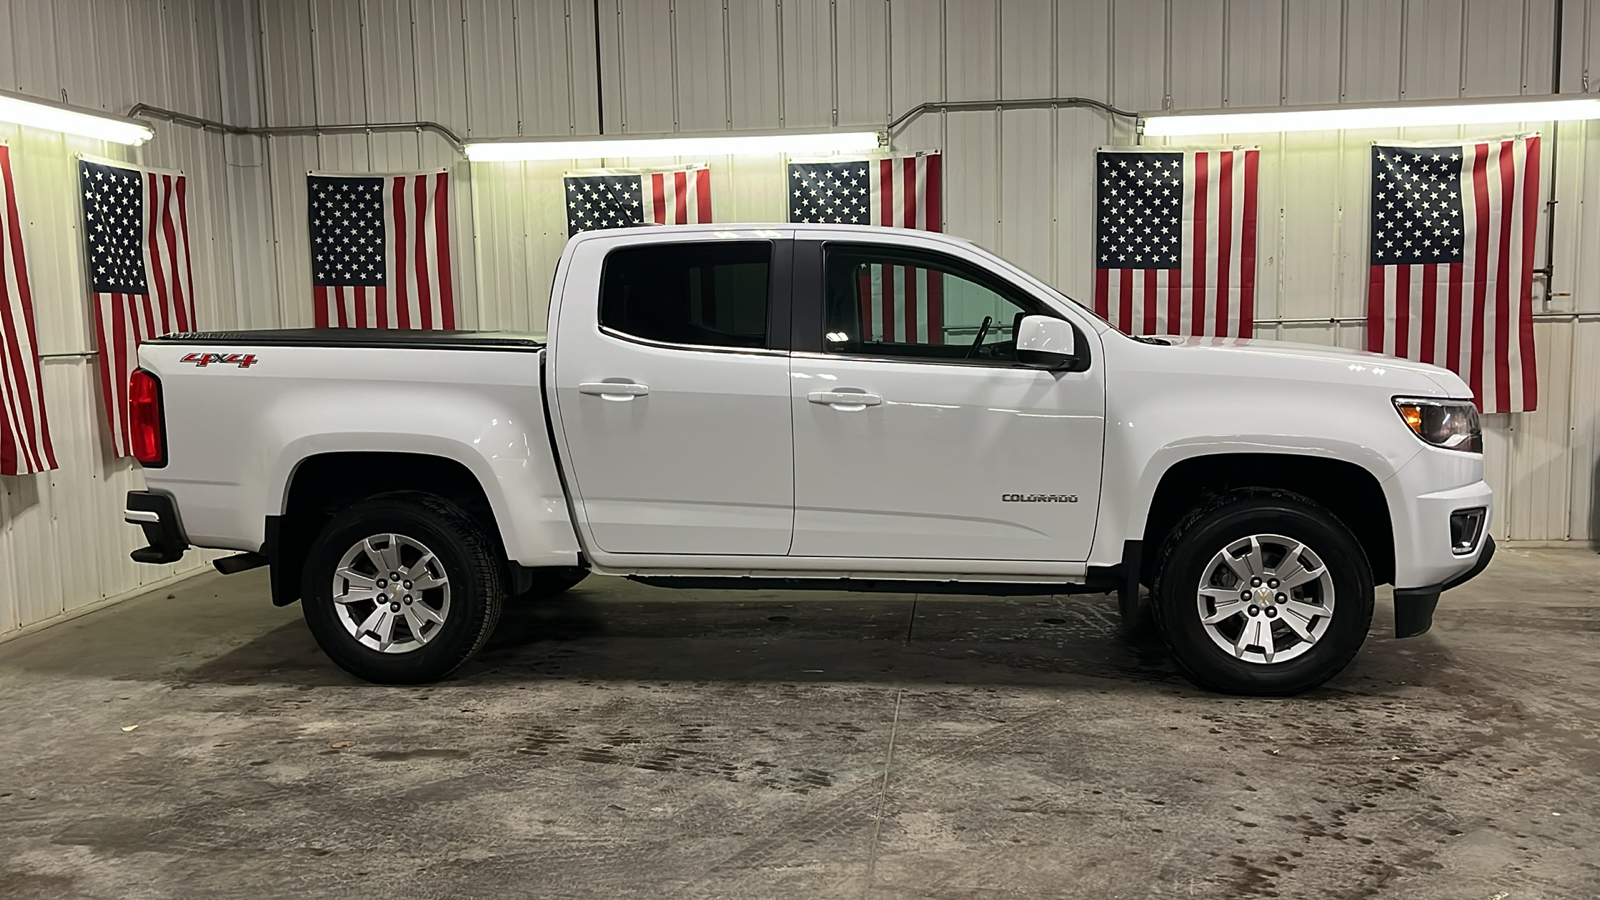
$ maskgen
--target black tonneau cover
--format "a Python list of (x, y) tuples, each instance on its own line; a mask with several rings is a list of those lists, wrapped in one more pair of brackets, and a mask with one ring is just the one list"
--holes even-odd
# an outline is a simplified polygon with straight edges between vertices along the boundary
[(200, 344), (223, 345), (346, 347), (414, 349), (535, 351), (546, 346), (542, 336), (536, 334), (490, 331), (438, 330), (433, 331), (353, 328), (303, 328), (299, 329), (274, 329), (212, 332), (173, 333), (145, 342), (156, 344)]

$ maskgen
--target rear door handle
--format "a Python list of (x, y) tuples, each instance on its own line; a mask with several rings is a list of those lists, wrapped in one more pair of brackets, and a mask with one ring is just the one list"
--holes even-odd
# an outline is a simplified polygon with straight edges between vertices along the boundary
[(808, 400), (813, 403), (827, 405), (842, 411), (860, 411), (868, 407), (881, 405), (884, 400), (880, 395), (863, 391), (840, 390), (838, 391), (817, 391), (808, 393)]
[(604, 400), (619, 401), (631, 401), (636, 397), (648, 395), (649, 387), (644, 384), (633, 382), (590, 382), (578, 384), (578, 389), (581, 394), (600, 396)]

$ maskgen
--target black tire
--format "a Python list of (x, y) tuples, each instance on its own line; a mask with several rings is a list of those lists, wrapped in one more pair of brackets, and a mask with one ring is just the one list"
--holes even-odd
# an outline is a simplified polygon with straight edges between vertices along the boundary
[[(495, 541), (462, 509), (435, 495), (408, 492), (379, 495), (355, 504), (328, 521), (309, 553), (304, 572), (302, 602), (305, 619), (320, 647), (338, 666), (358, 678), (381, 684), (422, 684), (442, 679), (467, 661), (488, 639), (500, 616), (505, 594), (504, 572)], [(388, 628), (394, 644), (416, 643), (415, 649), (388, 653), (364, 644), (345, 623), (376, 609), (376, 602), (335, 603), (334, 579), (343, 558), (365, 539), (378, 537), (378, 547), (396, 546), (418, 563), (421, 554), (411, 546), (382, 539), (396, 534), (427, 548), (448, 580), (448, 607), (441, 623), (425, 622), (422, 629), (428, 638), (421, 642), (411, 635), (412, 610), (404, 608)], [(441, 589), (417, 589), (415, 602), (428, 604), (430, 610), (443, 607)], [(369, 630), (362, 637), (371, 643), (379, 640), (378, 632)], [(371, 566), (359, 558), (352, 565)]]
[(530, 586), (514, 598), (518, 601), (537, 601), (555, 598), (581, 583), (590, 573), (588, 569), (575, 566), (543, 568), (532, 570)]
[[(1224, 693), (1279, 696), (1296, 694), (1318, 686), (1344, 669), (1358, 652), (1369, 630), (1374, 606), (1374, 587), (1370, 564), (1358, 541), (1340, 520), (1310, 500), (1284, 491), (1247, 490), (1229, 493), (1192, 511), (1177, 527), (1164, 546), (1158, 566), (1155, 593), (1158, 627), (1184, 676), (1200, 687)], [(1198, 595), (1203, 577), (1214, 586), (1212, 560), (1226, 548), (1253, 535), (1278, 535), (1301, 543), (1321, 561), (1331, 580), (1334, 604), (1320, 635), (1293, 658), (1271, 662), (1244, 660), (1219, 646), (1202, 621)], [(1288, 629), (1287, 613), (1280, 613), (1276, 593), (1272, 594), (1272, 620), (1261, 619), (1281, 636), (1267, 641), (1301, 643)], [(1218, 626), (1218, 630), (1240, 623), (1235, 635), (1243, 636), (1245, 613)], [(1248, 643), (1245, 652), (1257, 657), (1266, 656), (1259, 643)], [(1311, 586), (1298, 591), (1319, 591), (1321, 587)], [(1310, 619), (1312, 629), (1322, 619)], [(1289, 554), (1278, 549), (1279, 560)], [(1268, 559), (1270, 547), (1260, 555)], [(1248, 589), (1248, 581), (1235, 586)]]

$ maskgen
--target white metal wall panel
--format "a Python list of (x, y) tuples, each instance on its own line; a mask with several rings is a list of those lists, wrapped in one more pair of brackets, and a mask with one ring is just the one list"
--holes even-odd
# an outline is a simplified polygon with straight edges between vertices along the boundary
[(1393, 101), (1399, 99), (1400, 79), (1400, 57), (1403, 4), (1388, 0), (1346, 0), (1344, 26), (1343, 89), (1340, 97), (1345, 103)]
[[(727, 5), (727, 70), (739, 73), (739, 77), (729, 79), (729, 94), (733, 128), (743, 130), (779, 127), (782, 113), (781, 90), (783, 66), (779, 64), (777, 3), (773, 0), (746, 0)], [(588, 67), (580, 70), (586, 72), (592, 69), (593, 61), (585, 60)]]
[(724, 7), (721, 0), (672, 0), (671, 39), (677, 65), (671, 69), (677, 81), (676, 94), (678, 101), (676, 128), (683, 131), (719, 131), (730, 127), (728, 79), (728, 56), (724, 47)]
[(1402, 98), (1408, 100), (1446, 99), (1460, 96), (1462, 88), (1461, 77), (1462, 28), (1464, 0), (1409, 0), (1405, 7), (1405, 44), (1402, 49), (1403, 82)]
[[(364, 0), (362, 56), (358, 58), (361, 74), (354, 87), (361, 91), (369, 120), (377, 122), (412, 121), (418, 119), (415, 54), (410, 0)], [(370, 164), (373, 171), (386, 172), (412, 171), (420, 168), (419, 144), (421, 139), (417, 134), (371, 134), (368, 141)]]
[[(574, 95), (574, 82), (568, 50), (569, 42), (575, 42), (575, 48), (586, 48), (592, 58), (592, 30), (578, 30), (572, 27), (569, 3), (555, 3), (548, 0), (518, 0), (516, 8), (517, 83), (519, 87), (521, 134), (559, 136), (575, 132), (574, 109), (579, 100)], [(580, 100), (585, 107), (592, 107), (592, 95), (586, 90)], [(589, 5), (580, 3), (588, 17)]]
[(516, 53), (515, 0), (474, 0), (463, 5), (465, 21), (465, 43), (460, 51), (465, 57), (467, 80), (466, 106), (469, 134), (485, 136), (520, 134), (520, 116), (515, 65)]
[(789, 128), (827, 126), (833, 122), (833, 105), (837, 89), (831, 8), (829, 0), (779, 0), (781, 107), (781, 125)]
[(1344, 47), (1341, 40), (1343, 0), (1286, 0), (1286, 43), (1285, 58), (1291, 62), (1284, 77), (1287, 104), (1296, 105), (1336, 103), (1340, 101), (1340, 77)]
[(1224, 105), (1232, 107), (1251, 107), (1276, 105), (1282, 101), (1283, 41), (1284, 10), (1282, 0), (1227, 0), (1226, 45), (1224, 49)]
[(1174, 108), (1183, 109), (1223, 107), (1224, 83), (1224, 0), (1187, 0), (1169, 5), (1171, 37), (1167, 65), (1167, 79)]
[(834, 15), (837, 53), (838, 125), (880, 124), (891, 118), (888, 102), (887, 20), (889, 0), (836, 0)]

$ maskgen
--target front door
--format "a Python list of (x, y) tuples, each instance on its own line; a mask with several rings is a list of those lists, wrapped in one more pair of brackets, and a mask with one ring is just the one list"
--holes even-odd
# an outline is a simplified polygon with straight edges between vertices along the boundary
[[(599, 283), (564, 285), (552, 364), (564, 459), (578, 511), (596, 548), (607, 553), (781, 555), (789, 551), (793, 514), (792, 435), (788, 398), (788, 351), (773, 346), (787, 339), (787, 266), (773, 264), (776, 254), (789, 250), (786, 240), (708, 240), (704, 242), (641, 243), (621, 237), (581, 244), (573, 272), (602, 272)], [(774, 307), (784, 310), (778, 327), (771, 327)]]
[[(853, 238), (845, 241), (797, 242), (796, 267), (821, 265), (821, 278), (797, 277), (795, 304), (797, 346), (808, 315), (819, 318), (820, 352), (796, 352), (792, 362), (796, 508), (793, 556), (1049, 561), (1086, 560), (1092, 542), (1098, 501), (1104, 421), (1104, 383), (1093, 359), (1083, 371), (1049, 372), (1017, 364), (1013, 328), (1027, 314), (1063, 315), (1043, 300), (968, 259)], [(822, 297), (801, 299), (802, 284)]]

